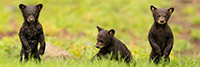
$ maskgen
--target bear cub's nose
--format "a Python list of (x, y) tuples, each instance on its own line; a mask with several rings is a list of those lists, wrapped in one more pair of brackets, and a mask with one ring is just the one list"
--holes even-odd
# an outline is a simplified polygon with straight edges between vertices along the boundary
[(32, 18), (31, 17), (30, 22), (34, 22), (34, 19)]
[(164, 21), (162, 20), (159, 22), (164, 23)]
[(164, 19), (161, 19), (160, 22), (163, 23), (164, 23)]
[(95, 45), (96, 48), (101, 48), (99, 46)]

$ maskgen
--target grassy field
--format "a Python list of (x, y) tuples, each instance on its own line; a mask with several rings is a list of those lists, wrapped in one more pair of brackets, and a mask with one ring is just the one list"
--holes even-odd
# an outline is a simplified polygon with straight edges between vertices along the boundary
[[(197, 7), (193, 8), (194, 5), (188, 5), (187, 7), (183, 7), (182, 6), (183, 10), (175, 11), (169, 20), (169, 24), (173, 32), (175, 38), (174, 41), (174, 46), (170, 56), (171, 58), (171, 63), (168, 64), (162, 63), (158, 65), (149, 62), (148, 60), (151, 49), (147, 39), (148, 33), (150, 28), (153, 23), (153, 19), (152, 14), (150, 10), (150, 5), (154, 5), (158, 8), (168, 8), (173, 7), (176, 1), (166, 0), (153, 0), (155, 1), (147, 0), (111, 0), (62, 0), (58, 1), (54, 0), (36, 0), (32, 1), (24, 0), (1, 0), (0, 5), (1, 10), (0, 11), (0, 56), (1, 58), (0, 63), (0, 67), (56, 67), (54, 66), (61, 67), (100, 67), (104, 66), (111, 67), (124, 67), (129, 66), (134, 67), (134, 62), (129, 65), (123, 62), (112, 61), (104, 59), (105, 60), (91, 62), (89, 61), (98, 51), (98, 49), (94, 47), (96, 43), (96, 37), (98, 32), (96, 26), (99, 26), (107, 30), (111, 29), (115, 29), (116, 34), (115, 35), (118, 39), (125, 43), (126, 45), (132, 53), (136, 61), (136, 66), (139, 67), (156, 67), (154, 66), (163, 67), (167, 66), (172, 67), (180, 67), (189, 66), (196, 67), (200, 66), (199, 54), (195, 54), (194, 56), (190, 56), (180, 55), (178, 52), (191, 51), (195, 48), (189, 40), (181, 37), (182, 34), (188, 32), (184, 25), (179, 24), (173, 21), (188, 21), (191, 25), (198, 26), (200, 25), (200, 20), (198, 19), (200, 15), (198, 12), (200, 5), (196, 5)], [(65, 60), (61, 59), (46, 59), (43, 55), (40, 63), (31, 60), (26, 63), (19, 63), (19, 56), (21, 45), (18, 35), (19, 29), (23, 22), (22, 14), (19, 8), (19, 4), (30, 5), (36, 5), (42, 2), (43, 8), (40, 14), (39, 20), (43, 26), (45, 35), (46, 42), (55, 45), (64, 49), (68, 51), (78, 59), (70, 59)], [(192, 27), (190, 31), (189, 37), (196, 41), (200, 40), (200, 27)], [(183, 18), (180, 16), (186, 16)]]

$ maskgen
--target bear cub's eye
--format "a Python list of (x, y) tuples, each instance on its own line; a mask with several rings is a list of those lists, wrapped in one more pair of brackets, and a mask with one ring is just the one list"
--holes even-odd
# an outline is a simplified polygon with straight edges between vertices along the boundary
[(168, 16), (163, 16), (166, 18)]
[(160, 15), (157, 16), (160, 17)]
[(103, 42), (105, 41), (101, 40), (98, 42), (105, 43)]

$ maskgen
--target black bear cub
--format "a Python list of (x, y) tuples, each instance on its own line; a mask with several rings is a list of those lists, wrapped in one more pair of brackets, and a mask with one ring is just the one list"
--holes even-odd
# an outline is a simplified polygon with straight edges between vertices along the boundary
[[(24, 57), (26, 61), (28, 61), (29, 53), (30, 55), (30, 56), (34, 58), (39, 60), (40, 61), (41, 59), (39, 55), (43, 55), (45, 50), (45, 42), (43, 30), (42, 26), (38, 20), (39, 14), (43, 6), (42, 4), (39, 4), (35, 6), (28, 6), (21, 4), (20, 3), (19, 7), (23, 15), (24, 21), (19, 33), (19, 35), (21, 42), (22, 46), (20, 56), (21, 56), (20, 61), (24, 60), (23, 59), (23, 56), (26, 56)], [(39, 52), (38, 50), (38, 41), (40, 44)]]
[(152, 6), (150, 6), (150, 8), (152, 12), (154, 20), (154, 23), (151, 28), (149, 32), (148, 39), (150, 44), (152, 48), (152, 49), (149, 60), (151, 61), (153, 60), (156, 64), (160, 61), (161, 57), (164, 57), (165, 61), (171, 62), (170, 61), (170, 60), (169, 56), (171, 51), (173, 47), (174, 37), (173, 39), (173, 34), (167, 22), (170, 17), (171, 14), (173, 13), (174, 9), (173, 7), (166, 10), (167, 9), (157, 9), (156, 7)]
[[(115, 31), (112, 29), (108, 31), (103, 29), (104, 28), (101, 28), (97, 26), (98, 32), (97, 38), (97, 42), (95, 47), (100, 49), (98, 53), (90, 60), (92, 60), (96, 57), (99, 59), (101, 59), (101, 57), (108, 57), (108, 55), (112, 54), (111, 59), (115, 59), (116, 60), (120, 59), (120, 60), (124, 59), (124, 61), (128, 63), (132, 60), (132, 56), (131, 53), (125, 45), (126, 44), (124, 44), (119, 40), (115, 37), (114, 38)], [(119, 56), (120, 54), (120, 58), (118, 58)]]

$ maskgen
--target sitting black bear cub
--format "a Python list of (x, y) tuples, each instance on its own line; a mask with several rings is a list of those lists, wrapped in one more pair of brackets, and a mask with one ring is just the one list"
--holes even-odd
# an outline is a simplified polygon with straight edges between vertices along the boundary
[[(23, 15), (24, 19), (24, 21), (19, 33), (19, 35), (22, 45), (22, 47), (20, 55), (21, 56), (20, 61), (24, 60), (23, 59), (23, 55), (25, 55), (25, 60), (28, 61), (28, 55), (31, 54), (31, 58), (32, 57), (39, 60), (39, 61), (41, 60), (39, 55), (43, 55), (45, 50), (45, 42), (43, 30), (42, 26), (38, 20), (39, 15), (41, 8), (42, 10), (43, 5), (41, 4), (39, 4), (35, 6), (28, 6), (21, 4), (20, 3), (19, 7)], [(38, 52), (38, 49), (38, 41), (40, 44), (40, 48)]]
[(173, 34), (167, 22), (174, 10), (174, 8), (170, 8), (166, 10), (167, 9), (157, 9), (156, 7), (152, 6), (150, 6), (150, 8), (153, 14), (154, 19), (154, 23), (149, 32), (148, 39), (150, 44), (152, 48), (152, 49), (149, 60), (151, 61), (152, 60), (156, 63), (158, 63), (162, 56), (164, 57), (165, 61), (171, 62), (170, 61), (169, 55), (172, 49), (173, 45), (173, 40), (174, 42), (173, 35)]
[(108, 55), (110, 55), (112, 53), (111, 59), (119, 60), (118, 59), (118, 53), (121, 57), (119, 59), (124, 59), (126, 63), (127, 61), (127, 63), (130, 62), (132, 60), (132, 56), (131, 53), (125, 45), (126, 44), (124, 44), (119, 40), (115, 37), (114, 36), (115, 32), (112, 28), (110, 31), (104, 30), (104, 29), (97, 26), (98, 32), (99, 32), (97, 38), (97, 42), (95, 47), (100, 49), (98, 53), (90, 60), (92, 60), (96, 57), (98, 57), (98, 59), (101, 59), (102, 55), (104, 57), (108, 57)]

